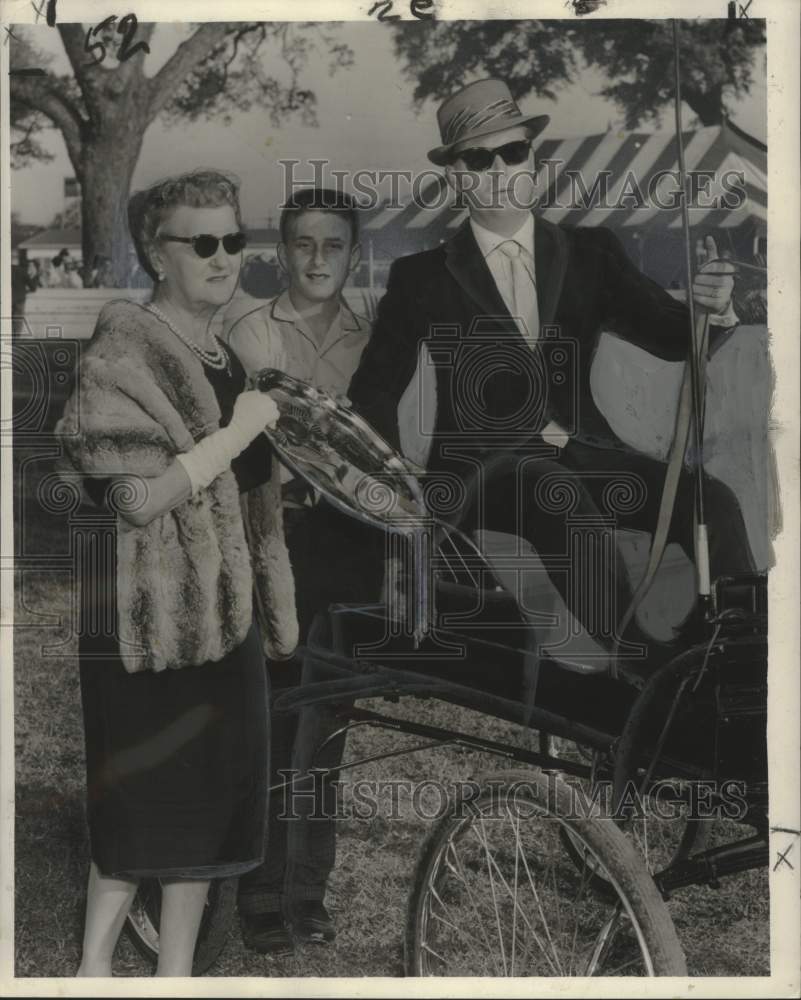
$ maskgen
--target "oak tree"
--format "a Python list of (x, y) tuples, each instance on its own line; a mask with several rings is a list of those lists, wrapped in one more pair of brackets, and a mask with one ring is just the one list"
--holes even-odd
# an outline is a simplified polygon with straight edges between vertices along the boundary
[[(601, 70), (609, 80), (598, 93), (618, 104), (628, 129), (655, 121), (674, 98), (674, 53), (671, 20), (564, 20), (556, 21), (508, 21), (399, 22), (393, 26), (395, 49), (407, 77), (415, 84), (414, 97), (418, 105), (428, 98), (442, 100), (465, 82), (485, 75), (505, 79), (517, 100), (530, 95), (553, 100), (561, 88), (575, 81), (585, 65)], [(754, 81), (754, 63), (764, 51), (765, 23), (757, 19), (679, 21), (682, 97), (702, 126), (719, 124), (733, 99), (749, 93)]]
[(187, 26), (187, 34), (159, 70), (149, 77), (145, 71), (145, 55), (158, 27), (153, 24), (123, 24), (114, 19), (97, 26), (63, 22), (46, 30), (57, 30), (72, 72), (56, 75), (26, 37), (12, 39), (12, 68), (33, 65), (45, 71), (38, 75), (11, 74), (10, 89), (15, 165), (22, 165), (46, 152), (37, 139), (45, 121), (60, 132), (81, 190), (83, 260), (87, 271), (98, 253), (111, 259), (116, 283), (126, 282), (128, 245), (126, 213), (132, 178), (147, 129), (160, 115), (168, 121), (212, 116), (224, 120), (234, 111), (259, 106), (276, 124), (287, 115), (298, 113), (306, 122), (315, 120), (315, 94), (301, 86), (301, 72), (313, 53), (325, 52), (332, 71), (351, 62), (350, 48), (338, 41), (335, 30), (318, 24), (218, 22)]

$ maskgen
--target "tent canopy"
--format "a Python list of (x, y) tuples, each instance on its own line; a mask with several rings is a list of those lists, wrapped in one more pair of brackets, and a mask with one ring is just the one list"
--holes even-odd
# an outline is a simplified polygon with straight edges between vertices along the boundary
[[(682, 225), (675, 133), (669, 131), (653, 132), (608, 131), (602, 134), (570, 139), (542, 137), (534, 145), (539, 171), (539, 214), (551, 222), (572, 226), (607, 226), (620, 230), (622, 235), (680, 234)], [(723, 124), (683, 133), (686, 170), (694, 181), (689, 213), (691, 226), (709, 230), (749, 228), (750, 235), (764, 234), (767, 220), (767, 148), (727, 121)], [(364, 238), (393, 254), (433, 246), (450, 236), (467, 216), (466, 208), (457, 205), (442, 176), (423, 189), (419, 200), (400, 209), (387, 207), (373, 211), (363, 227)]]
[(81, 232), (79, 228), (49, 228), (41, 230), (18, 245), (18, 249), (27, 251), (29, 258), (44, 257), (56, 254), (65, 248), (77, 257), (81, 256)]

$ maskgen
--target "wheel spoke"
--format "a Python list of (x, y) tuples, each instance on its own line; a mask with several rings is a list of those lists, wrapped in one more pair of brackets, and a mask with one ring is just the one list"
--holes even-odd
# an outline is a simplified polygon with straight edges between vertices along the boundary
[(421, 942), (421, 946), (425, 951), (431, 955), (435, 956), (441, 963), (445, 967), (448, 965), (444, 957), (434, 950), (426, 941)]
[(641, 832), (639, 840), (641, 847), (641, 851), (647, 868), (651, 872), (651, 868), (649, 854), (649, 821), (647, 816), (644, 816), (641, 826)]
[[(429, 916), (439, 924), (453, 931), (469, 946), (481, 948), (485, 945), (484, 953), (491, 954), (486, 937), (483, 943), (459, 924), (434, 911), (433, 906), (429, 902)], [(422, 946), (430, 953), (437, 956), (446, 967), (448, 961), (426, 942)], [(443, 907), (448, 908), (438, 895), (437, 900)], [(497, 973), (497, 967), (494, 962), (493, 967)]]
[[(515, 968), (516, 949), (517, 933), (517, 918), (518, 910), (517, 906), (513, 906), (512, 923), (511, 955), (510, 972), (510, 976), (514, 978)], [(520, 845), (519, 830), (519, 816), (517, 816), (517, 823), (514, 828), (516, 845), (515, 855), (514, 876), (514, 891), (516, 900), (518, 894), (519, 874)]]
[[(485, 852), (488, 873), (490, 884), (496, 928), (502, 963), (505, 977), (507, 974), (507, 965), (506, 961), (502, 930), (495, 889), (495, 883), (492, 870), (493, 865), (497, 868), (496, 864), (487, 845)], [(484, 817), (482, 814), (480, 821), (485, 844), (487, 844)], [(517, 909), (517, 904), (513, 897), (514, 908)]]
[[(593, 873), (590, 865), (587, 860), (588, 848), (582, 841), (582, 852), (583, 862), (580, 873), (580, 879), (577, 894), (573, 902), (573, 909), (577, 914), (579, 910), (578, 904), (581, 897), (583, 898), (590, 883), (590, 878)], [(576, 969), (576, 961), (577, 941), (579, 925), (578, 919), (576, 919), (573, 926), (573, 932), (570, 953), (570, 970)]]
[[(431, 901), (429, 904), (429, 915), (439, 923), (454, 930), (470, 943), (477, 941), (475, 936), (464, 930), (459, 925), (442, 914), (435, 912)], [(437, 892), (433, 886), (430, 891), (433, 900), (436, 900), (446, 913), (450, 912), (448, 906)], [(485, 936), (485, 938), (484, 944), (489, 944)]]
[[(553, 962), (550, 961), (537, 933), (526, 918), (526, 924), (530, 928), (533, 941), (540, 949), (543, 955), (550, 963), (552, 968), (557, 975), (563, 975), (562, 968), (556, 948), (551, 937), (549, 925), (543, 912), (541, 902), (528, 865), (525, 852), (521, 847), (521, 841), (519, 829), (520, 819), (518, 814), (516, 822), (512, 824), (515, 836), (515, 886), (517, 890), (518, 878), (518, 862), (522, 859), (524, 869), (539, 912), (545, 934), (553, 956)], [(515, 923), (518, 910), (516, 905), (514, 909)]]
[[(524, 852), (520, 852), (523, 860), (523, 864), (526, 871), (531, 889), (538, 907), (548, 941), (553, 954), (554, 962), (549, 958), (547, 951), (536, 929), (529, 919), (525, 910), (510, 889), (494, 857), (493, 862), (499, 878), (509, 894), (512, 900), (514, 911), (519, 913), (527, 927), (534, 941), (540, 949), (544, 957), (549, 964), (555, 975), (563, 975), (557, 952), (551, 938), (547, 920), (545, 918), (536, 888), (527, 863)], [(484, 831), (485, 838), (482, 842), (487, 852), (488, 858), (490, 855), (489, 848), (486, 844), (486, 832)]]
[[(525, 854), (522, 853), (523, 864), (529, 883), (536, 904), (546, 937), (550, 946), (555, 964), (556, 974), (561, 976), (565, 973), (557, 950), (551, 935), (549, 923), (545, 916), (540, 897), (534, 882)], [(554, 898), (557, 903), (557, 923), (561, 928), (561, 911), (559, 905), (559, 895), (556, 880), (556, 866), (550, 865), (554, 875)], [(532, 930), (535, 941), (540, 942), (536, 932)]]
[(593, 976), (607, 952), (618, 928), (622, 910), (622, 905), (618, 903), (611, 915), (600, 931), (594, 947), (588, 960), (586, 968), (582, 974), (586, 976)]
[[(466, 873), (463, 866), (453, 837), (451, 837), (446, 850), (445, 862), (451, 872), (463, 886), (468, 897), (474, 916), (475, 924), (482, 931), (485, 953), (492, 959), (494, 974), (498, 976), (498, 966), (493, 957), (490, 941), (487, 936), (479, 910)], [(455, 928), (463, 939), (470, 943), (477, 939), (473, 935), (469, 934), (455, 923)], [(447, 905), (436, 890), (432, 879), (429, 889), (443, 908), (448, 911)], [(438, 918), (444, 923), (451, 924), (443, 918)]]

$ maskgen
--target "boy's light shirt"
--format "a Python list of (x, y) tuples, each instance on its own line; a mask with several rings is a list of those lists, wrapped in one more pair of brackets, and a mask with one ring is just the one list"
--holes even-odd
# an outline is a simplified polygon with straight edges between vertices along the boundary
[[(248, 376), (266, 368), (275, 368), (335, 396), (345, 396), (371, 332), (371, 325), (368, 320), (354, 313), (344, 301), (340, 299), (340, 307), (319, 347), (305, 320), (295, 310), (287, 290), (276, 297), (261, 303), (254, 299), (254, 308), (244, 313), (242, 300), (232, 302), (223, 319), (223, 338), (239, 358)], [(287, 482), (295, 477), (281, 465), (281, 482)]]
[(371, 331), (370, 321), (357, 315), (341, 299), (339, 310), (319, 347), (305, 320), (296, 312), (287, 290), (243, 315), (241, 302), (231, 306), (223, 319), (223, 337), (241, 360), (248, 376), (266, 367), (274, 367), (334, 395), (345, 395)]

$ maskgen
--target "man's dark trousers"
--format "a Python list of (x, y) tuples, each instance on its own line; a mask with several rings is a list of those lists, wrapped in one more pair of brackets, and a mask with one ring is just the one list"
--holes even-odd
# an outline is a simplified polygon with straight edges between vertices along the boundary
[[(474, 494), (459, 516), (461, 528), (502, 531), (520, 536), (533, 546), (567, 606), (594, 637), (606, 645), (615, 632), (604, 633), (603, 622), (614, 627), (629, 606), (632, 594), (624, 564), (615, 547), (614, 560), (609, 564), (610, 541), (614, 543), (614, 530), (621, 528), (653, 533), (658, 517), (666, 470), (665, 462), (630, 450), (616, 450), (587, 444), (572, 438), (562, 450), (541, 445), (529, 454), (500, 450), (482, 462), (484, 485), (480, 498)], [(740, 506), (730, 487), (710, 476), (703, 477), (713, 576), (744, 574), (756, 571)], [(685, 467), (681, 473), (667, 541), (679, 544), (690, 561), (694, 561), (694, 475)], [(624, 638), (653, 648), (653, 641), (633, 624)], [(569, 566), (571, 550), (575, 552), (575, 562)], [(573, 518), (574, 534), (569, 531), (569, 519)]]

